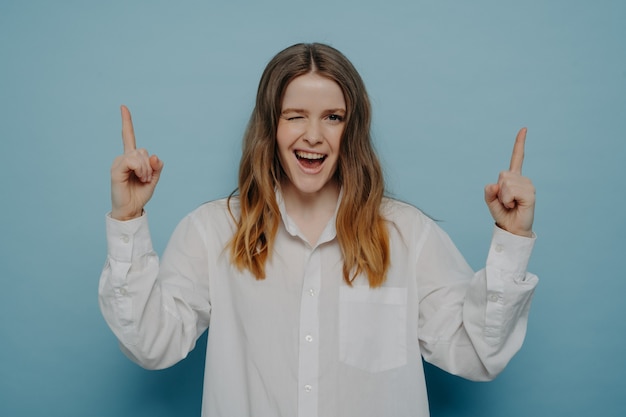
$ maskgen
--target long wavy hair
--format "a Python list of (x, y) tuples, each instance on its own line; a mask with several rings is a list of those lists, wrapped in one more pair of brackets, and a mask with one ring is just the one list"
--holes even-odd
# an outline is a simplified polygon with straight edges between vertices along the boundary
[(231, 194), (228, 204), (238, 190), (240, 205), (240, 217), (231, 214), (238, 228), (229, 244), (232, 262), (241, 270), (247, 269), (258, 279), (265, 279), (265, 263), (272, 254), (274, 238), (281, 220), (274, 190), (286, 176), (279, 161), (276, 142), (276, 134), (284, 93), (289, 83), (297, 77), (309, 73), (314, 73), (336, 82), (342, 90), (347, 109), (335, 178), (343, 190), (336, 220), (337, 237), (343, 257), (343, 278), (349, 286), (358, 274), (366, 274), (370, 287), (378, 287), (384, 282), (389, 265), (389, 237), (380, 209), (385, 188), (381, 165), (373, 148), (370, 131), (371, 107), (364, 83), (353, 65), (342, 53), (327, 45), (315, 43), (293, 45), (278, 53), (267, 65), (260, 80), (254, 109), (244, 135), (242, 155), (239, 170), (238, 189)]

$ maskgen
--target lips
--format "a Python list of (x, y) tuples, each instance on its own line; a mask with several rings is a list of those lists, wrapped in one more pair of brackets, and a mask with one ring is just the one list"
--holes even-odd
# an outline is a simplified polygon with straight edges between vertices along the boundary
[(326, 155), (318, 153), (309, 152), (303, 151), (295, 151), (295, 154), (298, 159), (311, 160), (322, 160), (326, 158)]
[(301, 167), (305, 169), (308, 173), (314, 173), (320, 169), (327, 156), (328, 155), (313, 152), (299, 151), (299, 150), (294, 152), (295, 155)]

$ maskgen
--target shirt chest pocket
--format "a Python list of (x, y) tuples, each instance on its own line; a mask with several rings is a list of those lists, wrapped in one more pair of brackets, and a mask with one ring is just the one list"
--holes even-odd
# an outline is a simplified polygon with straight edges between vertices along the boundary
[(370, 372), (379, 372), (399, 367), (405, 365), (407, 360), (407, 290), (403, 288), (397, 288), (341, 287), (340, 292), (339, 319), (339, 353), (341, 362), (354, 367)]

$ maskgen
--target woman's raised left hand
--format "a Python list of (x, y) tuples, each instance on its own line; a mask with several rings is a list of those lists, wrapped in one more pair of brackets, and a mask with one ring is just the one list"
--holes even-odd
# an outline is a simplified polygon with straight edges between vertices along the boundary
[(533, 236), (532, 227), (534, 218), (535, 198), (535, 189), (530, 179), (521, 175), (524, 156), (524, 151), (527, 128), (521, 128), (517, 135), (511, 159), (509, 171), (501, 171), (497, 184), (490, 184), (485, 187), (485, 200), (497, 226), (513, 234), (529, 237)]

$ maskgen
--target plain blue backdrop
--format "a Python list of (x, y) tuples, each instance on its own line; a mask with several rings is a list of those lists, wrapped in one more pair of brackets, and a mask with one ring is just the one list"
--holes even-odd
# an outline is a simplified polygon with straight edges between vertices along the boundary
[(626, 1), (394, 1), (144, 1), (0, 1), (0, 416), (199, 416), (205, 336), (190, 357), (167, 371), (145, 372), (124, 357), (98, 311), (97, 283), (105, 258), (104, 216), (109, 209), (109, 166), (121, 149), (119, 104), (127, 104), (133, 113), (138, 144), (161, 156), (167, 166), (149, 209), (155, 246), (160, 253), (177, 222), (200, 203), (227, 195), (235, 186), (241, 139), (262, 70), (271, 56), (288, 45), (302, 41), (327, 42), (343, 51), (356, 65), (367, 84), (374, 108), (373, 131), (392, 195), (415, 204), (439, 220), (475, 269), (483, 266), (493, 225), (483, 201), (483, 186), (507, 168), (515, 134), (522, 125), (529, 128), (524, 171), (537, 185), (536, 233), (540, 236), (529, 268), (540, 276), (524, 347), (498, 379), (489, 383), (471, 383), (427, 367), (432, 416), (625, 416), (626, 277), (624, 272), (626, 125)]

